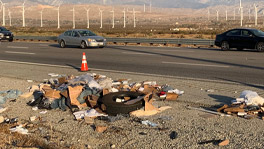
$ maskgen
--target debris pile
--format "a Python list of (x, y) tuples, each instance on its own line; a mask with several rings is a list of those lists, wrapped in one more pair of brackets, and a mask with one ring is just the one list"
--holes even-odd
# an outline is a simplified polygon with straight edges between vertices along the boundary
[[(28, 98), (34, 96), (33, 100), (27, 104), (40, 109), (58, 109), (65, 110), (68, 108), (73, 111), (76, 119), (82, 119), (88, 115), (107, 115), (128, 114), (133, 111), (135, 111), (134, 115), (137, 116), (152, 115), (167, 109), (171, 107), (155, 108), (152, 104), (153, 100), (168, 100), (166, 101), (176, 100), (178, 96), (183, 94), (184, 92), (177, 89), (174, 89), (168, 85), (163, 85), (161, 86), (157, 85), (156, 81), (146, 81), (129, 83), (130, 79), (125, 79), (113, 80), (110, 78), (103, 75), (93, 74), (88, 73), (80, 76), (61, 76), (52, 74), (52, 78), (38, 85), (33, 85), (28, 92), (19, 97)], [(141, 111), (136, 111), (144, 106), (145, 108)]]
[(223, 112), (230, 115), (235, 115), (249, 119), (257, 117), (264, 119), (264, 98), (260, 97), (257, 93), (249, 90), (246, 90), (241, 93), (240, 97), (233, 101), (231, 105), (225, 105), (218, 109), (216, 110), (219, 112)]

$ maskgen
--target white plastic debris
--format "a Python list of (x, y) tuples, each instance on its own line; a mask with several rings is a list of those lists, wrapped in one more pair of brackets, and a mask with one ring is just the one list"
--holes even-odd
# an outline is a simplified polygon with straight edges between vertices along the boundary
[(49, 76), (54, 77), (58, 77), (60, 75), (58, 74), (52, 73), (48, 73)]
[(181, 91), (177, 89), (173, 89), (175, 90), (169, 90), (168, 93), (175, 93), (179, 95), (185, 94), (184, 93), (184, 91)]
[(145, 91), (144, 90), (143, 86), (142, 88), (141, 86), (138, 90), (141, 92)]
[(158, 126), (158, 124), (151, 122), (148, 120), (144, 120), (146, 121), (141, 121), (142, 124), (154, 127)]
[(38, 109), (38, 107), (33, 107), (32, 110), (37, 111)]
[(206, 90), (206, 92), (211, 92), (211, 93), (215, 91), (212, 89), (208, 89), (210, 90)]
[(27, 80), (27, 82), (32, 83), (34, 81), (32, 80)]
[(245, 112), (238, 112), (237, 115), (240, 116), (244, 116), (248, 114)]
[(49, 111), (40, 111), (42, 112), (38, 112), (41, 114), (45, 114)]
[(115, 88), (113, 88), (112, 87), (111, 92), (118, 92), (119, 90)]
[(17, 126), (8, 130), (12, 131), (10, 132), (17, 132), (23, 134), (29, 134), (27, 129), (23, 128), (22, 125), (18, 125), (20, 126)]
[(34, 121), (38, 118), (36, 116), (32, 116), (31, 118), (30, 116), (30, 121)]
[(247, 90), (243, 91), (240, 95), (240, 97), (236, 99), (239, 102), (244, 102), (248, 105), (256, 105), (254, 106), (263, 105), (264, 103), (264, 98), (260, 97), (257, 93), (249, 90)]
[(156, 81), (147, 81), (143, 83), (145, 85), (149, 85), (153, 86), (157, 85)]
[(102, 114), (98, 112), (94, 109), (90, 109), (90, 110), (81, 111), (75, 112), (73, 113), (76, 119), (78, 120), (79, 119), (83, 119), (85, 117), (91, 117), (104, 116), (108, 116), (104, 114)]
[(124, 101), (125, 100), (119, 99), (121, 98), (116, 98), (116, 102), (120, 103)]
[(0, 107), (0, 113), (2, 113), (8, 109), (6, 108)]
[(112, 85), (120, 85), (122, 83), (120, 82), (112, 82)]

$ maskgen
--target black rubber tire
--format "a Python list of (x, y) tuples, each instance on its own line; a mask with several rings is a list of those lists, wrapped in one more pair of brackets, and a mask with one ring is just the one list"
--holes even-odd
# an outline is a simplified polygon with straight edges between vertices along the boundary
[(86, 49), (87, 47), (87, 45), (85, 41), (82, 41), (80, 45), (80, 46), (82, 49)]
[(8, 40), (10, 41), (8, 42), (13, 42), (13, 38)]
[(60, 46), (61, 48), (65, 48), (66, 46), (65, 41), (63, 40), (60, 41)]
[(126, 91), (120, 91), (122, 92), (110, 93), (102, 97), (102, 102), (106, 107), (106, 112), (108, 115), (112, 115), (114, 116), (118, 114), (128, 114), (133, 111), (137, 110), (143, 107), (144, 105), (144, 104), (143, 100), (140, 101), (130, 105), (127, 105), (123, 103), (116, 102), (115, 100), (118, 96), (119, 98), (126, 97), (131, 97), (131, 99), (136, 98), (139, 96), (142, 96), (146, 94), (136, 92)]
[(104, 48), (104, 46), (100, 46), (99, 48)]
[(256, 50), (259, 52), (264, 52), (264, 42), (259, 42), (256, 46)]
[(221, 46), (222, 51), (226, 51), (230, 50), (229, 43), (226, 41), (222, 41)]

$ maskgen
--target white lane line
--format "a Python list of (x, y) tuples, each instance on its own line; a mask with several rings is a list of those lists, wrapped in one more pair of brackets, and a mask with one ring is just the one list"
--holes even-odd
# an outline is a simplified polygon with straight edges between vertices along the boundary
[(159, 51), (163, 52), (161, 51), (168, 52), (183, 52), (190, 53), (195, 51), (183, 50), (171, 50), (173, 49), (169, 50), (155, 49), (153, 50), (155, 51)]
[(31, 55), (35, 55), (35, 53), (24, 52), (20, 52), (10, 51), (5, 51), (5, 53), (18, 54), (22, 54)]
[(155, 55), (153, 54), (147, 53), (135, 52), (121, 52), (124, 54), (139, 55)]
[(20, 49), (28, 49), (30, 47), (26, 47), (14, 46), (7, 46), (7, 48)]
[(231, 66), (221, 65), (216, 65), (202, 64), (187, 63), (172, 62), (168, 62), (165, 61), (161, 62), (165, 64), (169, 64), (184, 65), (199, 66), (212, 67), (219, 67), (224, 68), (228, 68)]

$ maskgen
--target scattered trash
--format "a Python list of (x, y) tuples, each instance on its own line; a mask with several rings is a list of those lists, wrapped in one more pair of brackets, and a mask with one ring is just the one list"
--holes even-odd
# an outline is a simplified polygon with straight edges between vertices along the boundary
[(2, 104), (6, 103), (6, 100), (9, 99), (15, 99), (19, 97), (22, 93), (21, 91), (17, 90), (9, 90), (5, 91), (0, 91), (0, 104)]
[(7, 110), (7, 106), (6, 108), (0, 107), (0, 113), (2, 113)]
[(213, 114), (222, 116), (226, 116), (229, 117), (230, 115), (220, 113), (213, 111), (208, 110), (201, 108), (197, 108), (189, 106), (185, 107), (188, 109), (189, 109), (201, 111)]
[(32, 80), (27, 80), (27, 82), (32, 83), (34, 81)]
[(4, 122), (5, 122), (5, 118), (2, 116), (0, 116), (0, 124)]
[(174, 131), (173, 130), (170, 134), (170, 139), (177, 139), (175, 138), (179, 135)]
[(138, 133), (141, 135), (147, 135), (147, 133), (143, 132)]
[(42, 112), (38, 112), (41, 114), (45, 114), (49, 111), (40, 111)]
[(225, 146), (229, 144), (229, 140), (225, 140), (221, 142), (217, 145), (221, 146)]
[(102, 133), (106, 131), (107, 130), (107, 126), (96, 126), (96, 129), (95, 130), (100, 133)]
[(76, 119), (78, 120), (79, 119), (83, 119), (85, 117), (94, 117), (103, 116), (107, 116), (108, 115), (102, 114), (98, 112), (94, 109), (90, 109), (92, 110), (81, 111), (75, 112), (73, 113)]
[(33, 107), (32, 110), (37, 111), (38, 109), (38, 107)]
[(111, 148), (115, 148), (116, 147), (113, 143), (111, 146)]
[(10, 132), (17, 132), (23, 134), (29, 134), (27, 129), (23, 128), (22, 125), (18, 125), (20, 126), (17, 126), (8, 130), (12, 131)]
[(38, 118), (36, 116), (32, 116), (31, 118), (30, 116), (30, 121), (34, 121)]
[(141, 121), (142, 124), (149, 126), (154, 127), (158, 126), (158, 124), (151, 122), (148, 120), (144, 120), (146, 121)]

